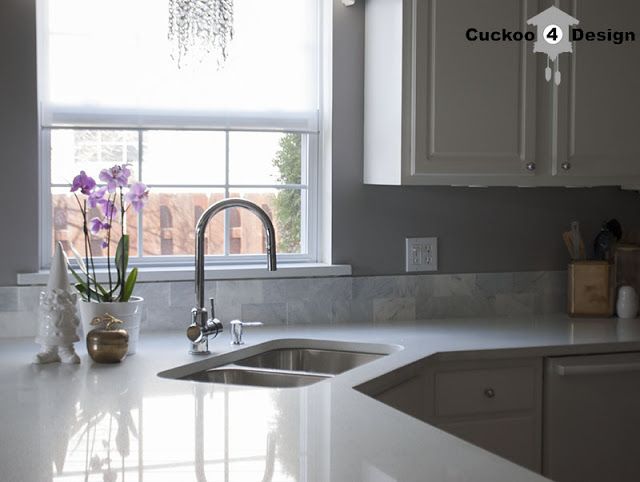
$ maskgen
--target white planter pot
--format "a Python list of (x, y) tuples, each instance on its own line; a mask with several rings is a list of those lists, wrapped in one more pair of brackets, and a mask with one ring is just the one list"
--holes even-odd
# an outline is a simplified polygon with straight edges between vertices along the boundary
[(128, 302), (89, 302), (81, 300), (77, 303), (83, 329), (84, 339), (86, 339), (87, 333), (93, 329), (91, 322), (95, 317), (101, 317), (107, 314), (123, 321), (122, 328), (128, 331), (129, 337), (129, 349), (127, 354), (131, 355), (136, 353), (138, 343), (140, 328), (143, 319), (144, 305), (144, 299), (140, 297), (132, 296)]

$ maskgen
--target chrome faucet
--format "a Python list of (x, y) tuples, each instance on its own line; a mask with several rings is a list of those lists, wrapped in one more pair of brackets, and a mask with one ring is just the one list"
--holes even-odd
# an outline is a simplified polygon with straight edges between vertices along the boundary
[(187, 330), (187, 336), (192, 343), (191, 354), (208, 354), (208, 338), (217, 336), (223, 330), (222, 323), (215, 317), (213, 297), (210, 299), (211, 307), (211, 314), (209, 315), (205, 306), (205, 282), (204, 278), (205, 250), (204, 241), (206, 229), (210, 219), (218, 213), (229, 208), (238, 207), (246, 209), (254, 213), (261, 220), (265, 230), (266, 238), (267, 270), (272, 271), (277, 270), (276, 261), (276, 239), (274, 226), (266, 212), (254, 203), (244, 199), (228, 198), (211, 205), (202, 215), (197, 224), (195, 234), (195, 283), (196, 305), (191, 311), (192, 321)]

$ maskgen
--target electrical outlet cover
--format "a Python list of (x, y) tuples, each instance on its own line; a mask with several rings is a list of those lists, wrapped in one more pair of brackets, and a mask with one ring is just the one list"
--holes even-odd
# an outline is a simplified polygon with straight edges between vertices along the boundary
[(422, 272), (437, 271), (438, 267), (438, 250), (436, 237), (428, 238), (406, 238), (405, 253), (405, 266), (406, 272)]

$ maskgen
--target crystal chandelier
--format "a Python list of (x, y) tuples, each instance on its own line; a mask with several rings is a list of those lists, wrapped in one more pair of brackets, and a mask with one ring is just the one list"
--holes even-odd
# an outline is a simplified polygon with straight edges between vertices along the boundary
[(169, 24), (168, 37), (172, 45), (172, 52), (171, 56), (177, 63), (179, 68), (194, 60), (200, 62), (210, 55), (215, 55), (218, 66), (222, 65), (227, 58), (228, 46), (233, 37), (233, 0), (169, 0)]

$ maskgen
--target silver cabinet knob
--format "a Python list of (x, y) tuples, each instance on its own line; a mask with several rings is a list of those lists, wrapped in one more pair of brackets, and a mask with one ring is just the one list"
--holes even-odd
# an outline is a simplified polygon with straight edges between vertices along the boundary
[(534, 162), (528, 162), (525, 167), (530, 172), (532, 172), (536, 170), (536, 163)]
[(484, 392), (485, 396), (488, 398), (494, 398), (495, 396), (495, 392), (493, 388), (486, 388)]
[(564, 162), (561, 164), (561, 168), (565, 171), (567, 171), (571, 169), (571, 163), (569, 162)]

